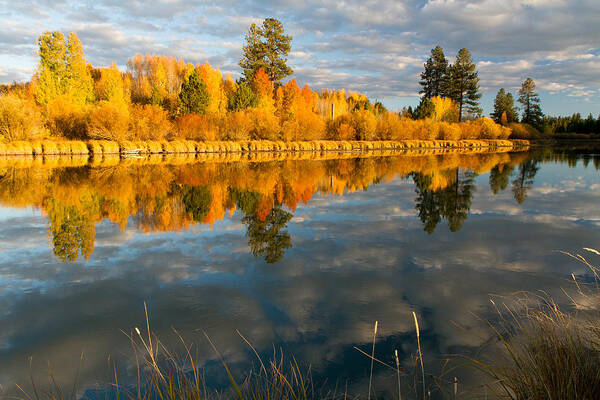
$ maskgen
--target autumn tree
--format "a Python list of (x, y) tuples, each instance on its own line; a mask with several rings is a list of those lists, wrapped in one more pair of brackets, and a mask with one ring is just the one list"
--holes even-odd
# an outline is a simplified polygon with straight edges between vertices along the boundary
[(193, 113), (203, 114), (205, 113), (210, 100), (210, 95), (202, 78), (196, 69), (182, 85), (179, 95), (179, 113), (183, 115)]
[(67, 38), (66, 47), (66, 57), (65, 61), (66, 77), (66, 92), (74, 102), (81, 104), (94, 100), (93, 85), (93, 81), (85, 57), (82, 45), (75, 33), (71, 32)]
[(464, 112), (479, 115), (482, 111), (479, 105), (479, 100), (481, 96), (479, 84), (479, 79), (475, 63), (472, 61), (470, 52), (465, 48), (461, 48), (458, 53), (455, 62), (450, 68), (450, 79), (449, 96), (458, 104), (459, 112), (459, 122), (462, 121)]
[(35, 97), (39, 104), (46, 105), (65, 92), (65, 84), (67, 79), (66, 62), (66, 45), (63, 33), (59, 31), (50, 32), (46, 31), (38, 38), (38, 54), (40, 58), (39, 65), (36, 74)]
[(539, 126), (540, 123), (543, 116), (539, 102), (540, 102), (538, 93), (535, 91), (536, 85), (532, 78), (527, 78), (523, 83), (521, 88), (519, 91), (519, 103), (521, 103), (523, 112), (522, 117), (522, 122), (530, 124), (534, 126)]
[(243, 48), (243, 56), (239, 64), (243, 70), (243, 74), (246, 80), (252, 80), (256, 72), (261, 68), (266, 72), (271, 82), (278, 86), (282, 79), (292, 74), (293, 70), (287, 65), (287, 55), (291, 49), (291, 43), (292, 37), (284, 34), (284, 28), (282, 24), (279, 20), (272, 18), (268, 18), (263, 21), (262, 26), (251, 25), (245, 38), (247, 43)]
[(439, 45), (431, 50), (431, 55), (424, 64), (424, 70), (421, 74), (421, 81), (419, 82), (422, 87), (421, 94), (426, 98), (431, 98), (437, 96), (446, 97), (448, 92), (449, 79), (448, 70), (448, 62), (443, 52), (443, 50)]
[(494, 111), (490, 115), (494, 120), (496, 122), (505, 125), (509, 123), (516, 122), (518, 119), (518, 114), (516, 106), (514, 105), (514, 101), (513, 97), (511, 93), (505, 91), (504, 88), (500, 88), (495, 98), (494, 103)]

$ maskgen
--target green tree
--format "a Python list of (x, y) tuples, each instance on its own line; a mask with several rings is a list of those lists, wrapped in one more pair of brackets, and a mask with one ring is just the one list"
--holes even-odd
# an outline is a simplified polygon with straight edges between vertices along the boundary
[(439, 45), (431, 50), (431, 56), (429, 57), (424, 65), (424, 72), (421, 73), (421, 79), (420, 84), (423, 88), (420, 92), (424, 97), (429, 99), (436, 96), (446, 97), (448, 93), (449, 76), (448, 73), (448, 62), (443, 52), (443, 50)]
[(262, 26), (251, 25), (245, 38), (247, 43), (243, 48), (243, 56), (239, 64), (243, 71), (243, 75), (247, 81), (251, 81), (254, 75), (258, 69), (263, 68), (271, 81), (277, 86), (282, 79), (292, 74), (293, 70), (287, 65), (287, 55), (291, 49), (291, 43), (292, 37), (284, 34), (284, 28), (282, 24), (279, 20), (272, 18), (268, 18), (263, 21)]
[(458, 104), (459, 110), (459, 123), (463, 118), (463, 112), (479, 115), (482, 111), (479, 105), (479, 100), (481, 96), (479, 84), (479, 79), (475, 63), (472, 61), (470, 52), (465, 48), (461, 48), (458, 53), (455, 62), (450, 68), (450, 81), (449, 96)]
[(522, 117), (522, 122), (530, 124), (537, 127), (539, 126), (543, 115), (539, 102), (540, 102), (538, 93), (535, 91), (536, 85), (532, 78), (527, 78), (523, 83), (521, 88), (519, 91), (519, 101), (522, 105), (523, 112)]
[(242, 218), (242, 222), (248, 226), (247, 230), (248, 244), (252, 253), (256, 257), (263, 257), (268, 264), (274, 263), (282, 259), (286, 250), (292, 247), (291, 238), (288, 232), (284, 229), (289, 221), (294, 215), (282, 209), (280, 205), (275, 205), (264, 221), (260, 220), (255, 214), (248, 215)]
[(228, 109), (233, 111), (238, 110), (242, 110), (251, 107), (255, 107), (258, 105), (259, 99), (255, 92), (254, 92), (249, 84), (245, 81), (240, 81), (237, 86), (237, 90), (233, 93), (229, 99), (228, 104)]
[(475, 188), (474, 183), (475, 173), (471, 171), (465, 171), (461, 173), (457, 167), (453, 183), (442, 189), (436, 190), (429, 189), (432, 180), (431, 176), (420, 173), (415, 173), (411, 175), (415, 183), (417, 196), (415, 200), (415, 207), (427, 233), (432, 234), (442, 217), (446, 219), (451, 232), (455, 232), (461, 229), (463, 223), (467, 218), (471, 205), (473, 194)]
[(209, 212), (212, 201), (212, 194), (207, 186), (193, 187), (195, 186), (184, 186), (182, 189), (181, 196), (182, 202), (187, 212), (191, 214), (194, 221), (197, 222), (203, 222)]
[[(494, 111), (489, 115), (498, 123), (510, 123), (518, 121), (518, 114), (516, 106), (514, 104), (514, 100), (512, 94), (505, 92), (504, 88), (501, 88), (498, 92), (494, 101)], [(506, 121), (502, 121), (504, 120), (503, 114), (505, 115)]]
[(426, 97), (423, 97), (420, 102), (418, 106), (416, 107), (413, 115), (418, 119), (423, 119), (431, 117), (435, 111), (435, 106), (432, 100)]
[(515, 180), (513, 180), (512, 185), (512, 191), (515, 199), (520, 205), (524, 202), (527, 197), (527, 192), (533, 185), (535, 176), (539, 170), (539, 166), (537, 165), (537, 161), (531, 159), (526, 161), (519, 165), (519, 170)]
[(490, 187), (494, 194), (496, 194), (500, 191), (506, 189), (510, 178), (513, 172), (514, 168), (512, 165), (505, 164), (495, 166), (490, 172), (489, 177), (489, 183)]
[(193, 113), (204, 114), (210, 100), (210, 95), (203, 80), (196, 69), (194, 71), (182, 85), (179, 95), (179, 113), (182, 115)]

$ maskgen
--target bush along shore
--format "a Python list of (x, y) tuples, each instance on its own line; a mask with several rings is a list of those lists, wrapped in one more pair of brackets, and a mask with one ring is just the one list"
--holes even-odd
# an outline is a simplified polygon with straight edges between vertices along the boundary
[(5, 143), (0, 143), (0, 156), (79, 155), (89, 155), (118, 154), (122, 155), (139, 154), (208, 153), (265, 152), (357, 152), (387, 150), (430, 149), (445, 149), (520, 148), (529, 146), (529, 140), (506, 140), (496, 139), (492, 140), (411, 140), (389, 141), (330, 141), (324, 140), (291, 142), (277, 141), (215, 141), (205, 142), (188, 140), (160, 141), (125, 141), (121, 142), (104, 140), (76, 141), (54, 141), (50, 140), (34, 141), (17, 141)]

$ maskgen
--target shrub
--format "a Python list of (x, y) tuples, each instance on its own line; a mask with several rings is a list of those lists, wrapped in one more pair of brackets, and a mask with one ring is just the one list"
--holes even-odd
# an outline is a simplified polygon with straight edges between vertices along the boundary
[(129, 134), (128, 130), (129, 126), (129, 113), (126, 105), (115, 104), (105, 101), (101, 101), (90, 113), (88, 128), (88, 133), (91, 139), (95, 139), (110, 140), (119, 142), (129, 139)]
[(534, 139), (538, 139), (542, 136), (539, 131), (531, 125), (523, 123), (511, 123), (509, 127), (513, 132), (509, 135), (511, 139), (524, 139), (529, 140)]
[(280, 135), (279, 119), (269, 110), (264, 108), (254, 108), (247, 111), (253, 125), (251, 133), (251, 138), (258, 140), (278, 140)]
[(460, 128), (458, 124), (452, 124), (444, 122), (439, 123), (439, 129), (438, 138), (444, 140), (460, 140), (461, 136), (461, 132)]
[(37, 138), (43, 135), (43, 130), (41, 122), (40, 114), (34, 103), (23, 98), (14, 93), (10, 93), (0, 96), (0, 133), (5, 139), (10, 141), (21, 140), (29, 140)]
[(481, 124), (481, 133), (479, 138), (488, 139), (497, 139), (500, 135), (502, 133), (500, 125), (496, 124), (492, 119), (486, 117), (482, 117), (475, 122)]
[(60, 96), (50, 103), (47, 110), (47, 125), (52, 135), (63, 137), (70, 139), (86, 139), (88, 136), (88, 113), (85, 107), (73, 103), (70, 99), (65, 96)]
[(384, 113), (377, 122), (376, 133), (377, 139), (382, 140), (389, 140), (394, 137), (395, 133), (401, 129), (400, 122), (400, 117), (395, 113)]
[(161, 107), (154, 105), (134, 105), (130, 111), (130, 124), (129, 128), (131, 133), (131, 137), (138, 140), (160, 140), (167, 136), (171, 129), (171, 125), (168, 119), (168, 112)]
[(210, 141), (218, 139), (219, 133), (219, 117), (215, 115), (189, 114), (176, 118), (173, 124), (173, 136), (180, 139)]
[(227, 140), (239, 141), (243, 140), (249, 140), (253, 127), (253, 123), (249, 116), (243, 111), (229, 112), (224, 119), (222, 139)]
[(352, 125), (356, 132), (357, 139), (362, 140), (373, 140), (375, 136), (376, 126), (377, 128), (377, 122), (376, 118), (373, 113), (367, 110), (360, 110), (354, 112), (349, 115), (351, 115)]
[(318, 115), (310, 110), (300, 109), (294, 118), (297, 124), (299, 130), (296, 136), (299, 140), (320, 140), (324, 138), (326, 128), (325, 121)]

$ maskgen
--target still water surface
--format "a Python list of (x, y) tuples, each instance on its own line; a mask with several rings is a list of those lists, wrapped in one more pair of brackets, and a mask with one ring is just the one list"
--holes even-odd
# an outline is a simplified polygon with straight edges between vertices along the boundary
[[(475, 352), (492, 339), (491, 331), (478, 318), (491, 316), (490, 296), (511, 296), (514, 292), (543, 290), (558, 297), (573, 273), (586, 280), (590, 276), (585, 266), (557, 251), (580, 252), (583, 247), (600, 248), (600, 151), (551, 150), (486, 154), (407, 155), (403, 156), (257, 162), (240, 161), (172, 160), (28, 161), (0, 160), (0, 392), (13, 392), (14, 383), (26, 384), (29, 378), (29, 356), (33, 356), (33, 371), (40, 381), (47, 382), (48, 361), (59, 385), (69, 385), (75, 376), (82, 350), (85, 356), (79, 372), (82, 388), (100, 388), (111, 379), (107, 359), (117, 360), (122, 383), (134, 377), (130, 346), (124, 333), (144, 324), (144, 301), (148, 306), (152, 328), (167, 344), (177, 341), (170, 329), (176, 328), (187, 340), (198, 343), (197, 353), (209, 372), (219, 370), (215, 356), (199, 333), (204, 329), (236, 371), (247, 369), (253, 355), (235, 331), (240, 330), (261, 353), (269, 354), (274, 347), (293, 353), (301, 363), (312, 366), (315, 378), (343, 382), (361, 394), (368, 379), (369, 361), (353, 347), (369, 350), (374, 321), (379, 321), (377, 356), (391, 363), (394, 348), (399, 350), (404, 367), (410, 368), (416, 348), (412, 311), (418, 314), (427, 369), (436, 374), (447, 354)], [(385, 368), (375, 368), (375, 388), (384, 394), (395, 378)]]

